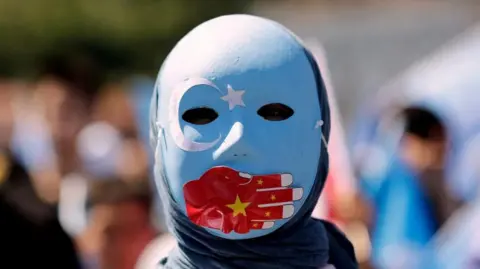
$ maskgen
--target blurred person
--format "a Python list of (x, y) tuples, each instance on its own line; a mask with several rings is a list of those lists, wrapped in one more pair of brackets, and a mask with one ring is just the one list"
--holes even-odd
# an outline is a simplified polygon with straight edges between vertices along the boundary
[[(129, 94), (131, 102), (133, 106), (137, 129), (143, 145), (147, 148), (146, 153), (148, 160), (149, 167), (153, 167), (154, 162), (153, 153), (149, 146), (150, 144), (149, 116), (150, 110), (150, 102), (155, 81), (148, 77), (140, 76), (134, 76), (129, 83), (130, 87)], [(166, 225), (161, 198), (157, 196), (155, 198), (153, 218), (159, 230), (166, 231)], [(149, 170), (149, 174), (153, 185), (154, 183), (153, 170)]]
[(78, 165), (78, 157), (75, 151), (75, 141), (77, 135), (84, 125), (89, 122), (91, 105), (97, 93), (101, 74), (94, 66), (92, 60), (81, 53), (75, 53), (54, 55), (41, 62), (36, 80), (31, 86), (31, 93), (16, 109), (15, 127), (13, 141), (13, 151), (25, 165), (35, 178), (40, 190), (40, 195), (54, 205), (58, 199), (58, 190), (61, 179), (76, 169)]
[(37, 82), (34, 90), (40, 104), (40, 108), (44, 117), (54, 143), (55, 151), (59, 157), (57, 160), (61, 174), (63, 175), (75, 170), (78, 160), (75, 150), (75, 143), (77, 135), (82, 128), (90, 121), (90, 112), (93, 101), (99, 89), (83, 88), (83, 83), (76, 81), (73, 74), (63, 73), (68, 71), (58, 70), (68, 64), (59, 59), (59, 63), (56, 62), (49, 64), (43, 74)]
[[(117, 168), (122, 151), (122, 138), (120, 132), (106, 122), (90, 122), (78, 133), (75, 148), (79, 158), (79, 166), (74, 172), (67, 175), (63, 178), (60, 185), (59, 210), (59, 218), (63, 227), (77, 242), (84, 266), (89, 269), (98, 268), (98, 243), (100, 239), (101, 232), (90, 227), (91, 226), (88, 207), (88, 197), (91, 190), (91, 182), (100, 181), (117, 176)], [(89, 232), (88, 241), (85, 240), (85, 233)]]
[[(479, 233), (477, 232), (480, 221), (480, 196), (473, 201), (466, 205), (453, 214), (451, 218), (438, 232), (434, 238), (423, 252), (422, 258), (419, 264), (416, 268), (439, 269), (472, 269), (479, 268)], [(477, 141), (473, 141), (472, 146), (475, 152), (475, 158), (478, 162), (478, 156), (480, 153), (480, 141), (477, 136)]]
[(447, 154), (449, 150), (449, 140), (447, 131), (440, 119), (430, 111), (420, 108), (409, 108), (404, 111), (405, 123), (405, 132), (401, 142), (400, 154), (403, 161), (412, 169), (416, 172), (421, 187), (426, 199), (430, 202), (433, 212), (432, 218), (436, 226), (434, 230), (438, 230), (457, 209), (462, 205), (462, 201), (455, 197), (450, 193), (446, 184), (445, 176), (445, 164), (447, 160)]
[[(84, 235), (84, 240), (85, 244), (95, 244), (98, 249), (98, 268), (103, 269), (134, 269), (138, 259), (145, 248), (157, 235), (157, 231), (151, 222), (150, 216), (152, 203), (150, 186), (147, 181), (141, 181), (129, 182), (117, 179), (112, 179), (99, 182), (93, 182), (91, 188), (89, 196), (90, 212), (89, 221), (90, 225)], [(97, 242), (90, 242), (92, 240)]]
[(125, 180), (138, 180), (136, 179), (147, 177), (149, 173), (149, 163), (147, 150), (143, 142), (137, 136), (134, 129), (128, 133), (123, 133), (109, 122), (103, 121), (93, 121), (82, 129), (78, 136), (76, 143), (76, 150), (79, 156), (80, 164), (80, 168), (77, 172), (81, 172), (87, 177), (98, 177), (103, 178), (113, 176), (118, 176)]
[(461, 200), (453, 196), (446, 184), (444, 169), (448, 146), (446, 129), (437, 117), (425, 109), (412, 107), (404, 110), (400, 116), (405, 122), (404, 134), (401, 138), (397, 154), (392, 163), (377, 197), (375, 203), (375, 211), (372, 235), (372, 241), (374, 248), (373, 257), (376, 264), (380, 268), (405, 268), (405, 266), (413, 266), (421, 257), (421, 252), (439, 229), (462, 204)]
[[(110, 177), (117, 177), (127, 181), (134, 181), (150, 176), (149, 169), (152, 162), (151, 151), (145, 147), (149, 140), (149, 133), (148, 114), (153, 82), (149, 79), (143, 78), (134, 78), (130, 83), (118, 82), (118, 81), (106, 84), (102, 88), (98, 97), (93, 105), (92, 122), (80, 132), (77, 147), (84, 167), (83, 172), (84, 181), (100, 180)], [(90, 228), (79, 234), (83, 238), (88, 238), (89, 242), (84, 239), (85, 259), (94, 261), (98, 255), (98, 244), (101, 233), (98, 229), (93, 233), (94, 228)], [(78, 226), (72, 220), (79, 218), (84, 218), (86, 214), (77, 209), (76, 218), (66, 216), (73, 212), (68, 208), (85, 206), (81, 200), (73, 201), (71, 193), (76, 191), (72, 188), (65, 193), (66, 200), (71, 205), (64, 208), (65, 214), (65, 218), (71, 227)], [(155, 197), (152, 203), (152, 221), (159, 233), (166, 230), (162, 211), (157, 208), (162, 208), (160, 197)], [(157, 254), (156, 242), (163, 241), (152, 239), (141, 256), (149, 256), (151, 251)], [(101, 227), (95, 224), (90, 224), (96, 227)], [(72, 185), (77, 185), (71, 181)]]
[(130, 138), (124, 140), (122, 149), (123, 153), (120, 157), (117, 169), (120, 176), (125, 180), (130, 181), (134, 181), (140, 178), (148, 177), (148, 168), (150, 167), (148, 161), (148, 157), (145, 146), (142, 141), (136, 138)]
[[(366, 196), (374, 211), (371, 229), (373, 250), (372, 261), (377, 268), (464, 268), (456, 267), (469, 251), (469, 244), (459, 244), (460, 236), (454, 236), (455, 240), (450, 240), (451, 244), (443, 240), (442, 246), (437, 242), (446, 234), (455, 234), (455, 227), (462, 229), (456, 214), (478, 198), (479, 186), (476, 161), (480, 153), (477, 140), (480, 120), (477, 99), (479, 82), (477, 72), (480, 67), (477, 60), (480, 44), (480, 30), (478, 26), (464, 33), (430, 57), (411, 68), (397, 80), (385, 87), (374, 102), (377, 126), (373, 128), (371, 143), (381, 149), (382, 154), (361, 155), (368, 159), (360, 169)], [(375, 167), (365, 164), (375, 160), (380, 160)], [(457, 246), (454, 251), (450, 251), (453, 245)], [(370, 170), (379, 170), (373, 174)]]
[(23, 164), (11, 150), (11, 142), (14, 126), (14, 113), (13, 104), (14, 96), (19, 90), (18, 85), (9, 81), (0, 81), (0, 88), (0, 211), (0, 243), (2, 251), (1, 268), (35, 268), (39, 267), (50, 268), (81, 268), (76, 253), (76, 249), (72, 241), (62, 228), (57, 218), (55, 207), (47, 202), (39, 195), (38, 184), (35, 184), (35, 180)]
[(123, 82), (114, 81), (114, 82), (106, 83), (101, 89), (99, 94), (94, 104), (93, 103), (92, 116), (93, 120), (107, 122), (122, 133), (122, 135), (130, 137), (136, 137), (139, 131), (134, 112), (133, 102), (129, 95), (128, 90), (129, 90)]
[[(92, 118), (94, 122), (107, 124), (117, 132), (121, 140), (121, 145), (120, 154), (116, 154), (116, 166), (115, 170), (117, 174), (126, 179), (130, 178), (134, 179), (149, 173), (150, 155), (142, 135), (145, 130), (139, 125), (138, 118), (136, 114), (138, 108), (135, 107), (135, 101), (129, 89), (122, 83), (119, 82), (107, 84), (103, 87), (94, 105), (93, 110)], [(95, 141), (95, 134), (92, 133), (91, 138), (92, 144), (90, 147), (92, 152), (99, 146), (99, 141)]]
[[(84, 127), (77, 136), (76, 149), (80, 163), (78, 170), (63, 179), (61, 186), (59, 212), (62, 224), (69, 233), (77, 239), (86, 268), (99, 268), (104, 234), (104, 228), (102, 223), (103, 213), (97, 217), (94, 208), (88, 207), (88, 196), (99, 196), (98, 189), (115, 190), (119, 187), (127, 190), (131, 187), (121, 187), (126, 183), (130, 184), (126, 186), (150, 183), (148, 179), (149, 171), (148, 161), (145, 146), (135, 136), (134, 130), (128, 133), (123, 132), (109, 122), (105, 121), (93, 121)], [(109, 220), (111, 225), (122, 220)], [(152, 210), (152, 206), (148, 206), (148, 210)], [(150, 222), (153, 214), (149, 214)], [(113, 203), (116, 207), (124, 208)], [(155, 226), (155, 231), (159, 230)]]
[[(358, 268), (353, 248), (347, 238), (331, 223), (311, 217), (327, 176), (328, 166), (327, 144), (330, 130), (330, 118), (327, 94), (319, 67), (312, 55), (290, 31), (273, 21), (248, 15), (230, 15), (213, 19), (198, 26), (177, 43), (161, 67), (152, 100), (151, 119), (151, 140), (155, 155), (155, 175), (159, 193), (164, 200), (169, 228), (178, 244), (159, 264), (159, 268), (336, 268), (341, 269)], [(216, 37), (215, 42), (207, 42), (212, 37)]]
[[(61, 205), (59, 210), (60, 197), (62, 192), (68, 192), (60, 189), (69, 185), (76, 189), (68, 200), (78, 199), (77, 206), (81, 205), (86, 188), (82, 185), (80, 180), (69, 180), (79, 178), (78, 173), (81, 169), (81, 163), (76, 143), (79, 133), (91, 120), (91, 115), (94, 103), (100, 87), (102, 72), (97, 67), (94, 59), (85, 53), (72, 50), (65, 53), (52, 55), (41, 62), (36, 79), (30, 88), (29, 98), (25, 98), (16, 108), (15, 129), (12, 149), (32, 176), (39, 197), (51, 206), (61, 222), (62, 226), (75, 241), (81, 256), (84, 251), (76, 236), (85, 224), (81, 214), (63, 214), (68, 206)], [(66, 225), (66, 217), (76, 216), (67, 223), (76, 225)], [(67, 183), (73, 181), (72, 185)]]

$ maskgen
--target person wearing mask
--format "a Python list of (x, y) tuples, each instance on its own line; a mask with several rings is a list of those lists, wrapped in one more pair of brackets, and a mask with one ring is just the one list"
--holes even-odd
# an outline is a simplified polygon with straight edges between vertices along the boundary
[(157, 231), (151, 220), (152, 193), (148, 181), (136, 181), (130, 182), (118, 179), (111, 179), (111, 180), (92, 182), (89, 195), (89, 221), (90, 225), (86, 234), (86, 239), (88, 239), (88, 232), (99, 233), (93, 236), (98, 239), (98, 251), (97, 268), (104, 269), (133, 269), (146, 246), (156, 237)]
[(344, 235), (331, 223), (310, 217), (322, 191), (328, 171), (328, 157), (327, 145), (330, 129), (329, 104), (321, 72), (313, 56), (297, 37), (277, 22), (249, 15), (229, 15), (213, 19), (198, 26), (178, 42), (164, 62), (158, 75), (152, 100), (151, 115), (151, 140), (155, 155), (155, 177), (159, 193), (163, 201), (169, 229), (178, 244), (159, 264), (159, 268), (185, 269), (190, 268), (220, 269), (231, 268), (285, 268), (306, 269), (329, 268), (346, 269), (358, 267), (352, 245)]

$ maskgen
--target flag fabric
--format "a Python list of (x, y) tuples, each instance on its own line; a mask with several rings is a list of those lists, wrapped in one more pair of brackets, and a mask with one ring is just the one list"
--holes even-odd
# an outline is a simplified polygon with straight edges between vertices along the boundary
[(190, 181), (184, 185), (184, 192), (187, 214), (191, 221), (200, 226), (220, 230), (225, 233), (235, 232), (243, 234), (256, 229), (267, 229), (273, 227), (273, 221), (293, 216), (293, 204), (287, 204), (300, 199), (304, 189), (287, 187), (293, 182), (291, 174), (253, 175), (238, 172), (228, 167), (213, 167), (197, 180)]

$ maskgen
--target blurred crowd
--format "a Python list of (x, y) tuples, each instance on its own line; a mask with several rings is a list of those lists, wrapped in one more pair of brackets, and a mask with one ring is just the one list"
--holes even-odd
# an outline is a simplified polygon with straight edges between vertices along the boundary
[[(480, 27), (475, 25), (423, 59), (419, 60), (411, 67), (380, 89), (374, 97), (369, 99), (360, 113), (349, 137), (350, 142), (349, 153), (355, 175), (356, 189), (350, 206), (355, 207), (362, 229), (368, 233), (369, 249), (368, 253), (363, 252), (357, 257), (373, 268), (479, 268), (478, 236), (476, 232), (479, 221), (479, 165), (480, 110), (478, 103), (480, 80), (478, 76), (480, 51)], [(357, 243), (357, 253), (366, 247)]]
[(2, 268), (31, 268), (40, 266), (48, 268), (133, 268), (144, 248), (163, 230), (151, 185), (150, 168), (151, 156), (148, 146), (148, 108), (153, 81), (140, 77), (111, 82), (102, 80), (93, 60), (86, 58), (81, 61), (75, 61), (73, 56), (47, 60), (39, 70), (38, 76), (33, 81), (23, 81), (5, 77), (0, 79), (0, 234), (2, 249)]
[[(0, 77), (0, 243), (2, 250), (0, 268), (38, 268), (132, 269), (151, 244), (163, 244), (154, 240), (166, 232), (160, 199), (155, 192), (151, 166), (153, 160), (149, 145), (149, 106), (154, 80), (143, 75), (111, 80), (104, 78), (91, 58), (60, 57), (46, 60), (33, 80), (20, 80), (9, 77)], [(441, 50), (413, 67), (380, 90), (378, 95), (368, 101), (359, 115), (357, 125), (349, 127), (350, 132), (344, 132), (338, 111), (333, 112), (332, 142), (328, 145), (332, 161), (328, 182), (315, 214), (334, 221), (352, 241), (362, 268), (394, 269), (399, 268), (480, 268), (477, 230), (480, 219), (478, 188), (480, 145), (480, 108), (477, 101), (480, 93), (480, 30), (475, 28)]]

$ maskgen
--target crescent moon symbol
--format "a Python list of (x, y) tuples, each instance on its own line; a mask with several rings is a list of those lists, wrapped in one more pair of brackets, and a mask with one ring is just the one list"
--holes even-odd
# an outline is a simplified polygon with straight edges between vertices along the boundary
[(181, 99), (188, 90), (195, 86), (201, 85), (205, 85), (210, 86), (217, 90), (220, 94), (221, 91), (214, 83), (209, 80), (202, 78), (193, 78), (185, 82), (174, 90), (170, 99), (169, 106), (169, 120), (170, 132), (172, 136), (174, 142), (177, 146), (183, 150), (193, 152), (203, 151), (211, 148), (221, 140), (221, 134), (218, 138), (211, 142), (196, 142), (186, 139), (180, 126), (179, 117), (179, 108)]

